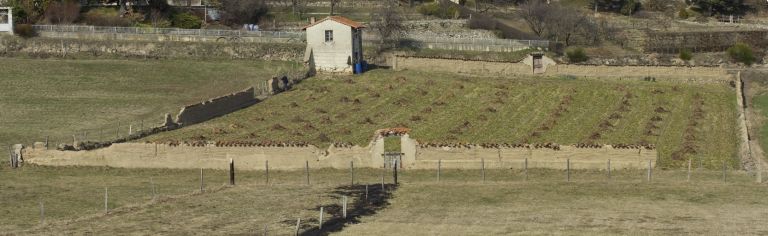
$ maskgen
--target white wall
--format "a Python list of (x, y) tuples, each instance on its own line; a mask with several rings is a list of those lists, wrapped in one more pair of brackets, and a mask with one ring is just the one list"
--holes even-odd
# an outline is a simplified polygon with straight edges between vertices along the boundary
[[(352, 72), (352, 66), (347, 63), (352, 56), (352, 27), (331, 20), (327, 20), (307, 29), (307, 44), (312, 50), (317, 71), (336, 72)], [(325, 30), (333, 30), (333, 42), (325, 43)]]
[(5, 24), (0, 24), (0, 32), (8, 32), (11, 34), (13, 34), (13, 20), (12, 9), (9, 7), (0, 7), (0, 11), (4, 11), (3, 10), (7, 11), (8, 15), (8, 22)]

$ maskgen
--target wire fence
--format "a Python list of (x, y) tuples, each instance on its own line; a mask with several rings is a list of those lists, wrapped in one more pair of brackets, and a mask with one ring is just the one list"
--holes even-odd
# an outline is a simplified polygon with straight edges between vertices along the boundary
[[(193, 196), (205, 198), (218, 195), (220, 190), (227, 188), (245, 188), (249, 191), (260, 191), (269, 198), (279, 198), (288, 196), (297, 192), (296, 186), (302, 187), (319, 186), (333, 191), (329, 199), (317, 199), (303, 204), (316, 205), (316, 213), (305, 211), (288, 219), (278, 218), (252, 226), (250, 231), (256, 235), (290, 234), (313, 232), (322, 232), (323, 228), (336, 224), (352, 222), (385, 206), (400, 184), (443, 185), (453, 183), (487, 185), (492, 188), (498, 187), (500, 183), (562, 184), (567, 183), (582, 185), (597, 184), (605, 189), (620, 188), (627, 185), (636, 186), (640, 183), (663, 186), (692, 183), (715, 187), (728, 185), (743, 186), (760, 186), (762, 182), (762, 172), (750, 173), (731, 169), (724, 165), (721, 171), (706, 170), (690, 167), (686, 170), (663, 170), (654, 168), (633, 170), (610, 168), (599, 170), (566, 170), (537, 169), (524, 167), (512, 169), (485, 169), (482, 162), (475, 162), (479, 168), (467, 169), (444, 166), (429, 170), (409, 170), (397, 168), (355, 168), (352, 162), (348, 169), (316, 169), (308, 164), (304, 170), (281, 171), (279, 165), (271, 165), (265, 161), (263, 169), (254, 171), (236, 171), (236, 162), (222, 163), (221, 170), (127, 170), (114, 172), (120, 177), (110, 181), (110, 172), (97, 169), (61, 169), (69, 174), (67, 180), (94, 181), (86, 174), (81, 177), (76, 175), (95, 170), (100, 171), (98, 184), (86, 183), (87, 187), (70, 188), (66, 195), (82, 197), (76, 207), (67, 206), (55, 195), (44, 195), (34, 200), (24, 199), (19, 201), (13, 211), (28, 211), (36, 214), (20, 214), (25, 222), (56, 225), (58, 220), (65, 220), (73, 216), (91, 215), (83, 219), (108, 215), (112, 212), (133, 211), (158, 205), (173, 205), (176, 201), (162, 201), (169, 199), (184, 199)], [(27, 175), (42, 174), (50, 169), (31, 168), (25, 171)], [(202, 200), (199, 206), (217, 207)], [(563, 161), (563, 166), (570, 166), (570, 161)], [(247, 208), (256, 211), (251, 214), (259, 215), (258, 209)], [(62, 209), (67, 209), (67, 214), (62, 214)], [(104, 187), (94, 187), (104, 183)], [(253, 217), (263, 221), (263, 217)], [(291, 212), (296, 209), (284, 209)]]

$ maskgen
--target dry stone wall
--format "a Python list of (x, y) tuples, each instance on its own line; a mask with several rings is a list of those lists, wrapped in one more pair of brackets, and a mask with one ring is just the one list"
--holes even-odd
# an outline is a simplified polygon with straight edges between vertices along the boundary
[[(569, 65), (558, 64), (554, 65), (547, 65), (545, 72), (540, 74), (546, 76), (559, 76), (563, 75), (580, 77), (641, 79), (647, 77), (653, 77), (660, 81), (704, 83), (723, 83), (733, 81), (733, 77), (726, 69), (717, 67), (685, 67), (663, 66), (623, 66)], [(482, 61), (456, 60), (411, 57), (395, 56), (393, 66), (397, 70), (424, 70), (449, 72), (461, 74), (491, 76), (526, 75), (533, 75), (533, 68), (525, 63), (492, 62)]]
[[(271, 169), (294, 170), (302, 169), (307, 161), (314, 168), (348, 168), (351, 161), (358, 167), (381, 168), (384, 164), (381, 155), (384, 139), (378, 139), (366, 147), (330, 147), (324, 150), (311, 145), (299, 147), (223, 147), (209, 144), (201, 146), (136, 143), (115, 144), (109, 147), (90, 151), (61, 151), (41, 149), (25, 149), (25, 158), (30, 163), (41, 165), (62, 166), (105, 166), (127, 168), (178, 168), (189, 169), (193, 168), (226, 169), (228, 161), (233, 158), (239, 169), (262, 170), (268, 160)], [(530, 168), (541, 168), (564, 169), (566, 159), (570, 159), (572, 169), (603, 169), (610, 158), (613, 168), (645, 168), (650, 160), (654, 166), (657, 155), (656, 150), (644, 149), (620, 149), (607, 146), (600, 148), (578, 148), (564, 145), (558, 150), (546, 148), (419, 148), (413, 140), (404, 135), (402, 141), (408, 148), (403, 148), (402, 166), (407, 169), (437, 169), (437, 162), (441, 160), (443, 169), (479, 169), (483, 160), (486, 168), (521, 168), (527, 157)]]
[(182, 58), (209, 59), (247, 59), (270, 60), (298, 61), (303, 54), (305, 46), (301, 43), (229, 43), (207, 42), (187, 42), (165, 41), (161, 42), (108, 40), (39, 38), (25, 39), (10, 36), (0, 37), (0, 56), (25, 56), (45, 58), (51, 57), (58, 58)]
[(189, 105), (182, 108), (176, 118), (176, 123), (180, 125), (189, 125), (198, 123), (209, 120), (215, 117), (221, 116), (238, 110), (254, 104), (259, 101), (255, 98), (254, 89), (255, 88), (251, 87), (242, 91), (208, 100), (200, 103)]

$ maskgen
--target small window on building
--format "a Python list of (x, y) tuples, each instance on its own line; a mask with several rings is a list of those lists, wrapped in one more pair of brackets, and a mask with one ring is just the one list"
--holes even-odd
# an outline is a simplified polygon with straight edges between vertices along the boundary
[(325, 42), (333, 42), (333, 31), (331, 30), (326, 30), (325, 33)]

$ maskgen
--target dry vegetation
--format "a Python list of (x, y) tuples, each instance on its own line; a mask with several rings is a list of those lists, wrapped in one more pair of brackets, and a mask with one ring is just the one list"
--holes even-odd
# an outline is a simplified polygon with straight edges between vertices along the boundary
[[(374, 131), (381, 128), (405, 126), (413, 129), (411, 136), (424, 143), (553, 143), (566, 144), (589, 143), (618, 144), (655, 144), (659, 149), (661, 167), (681, 167), (690, 157), (710, 168), (720, 168), (723, 161), (736, 166), (735, 95), (733, 89), (724, 85), (690, 85), (645, 81), (616, 81), (563, 78), (492, 78), (466, 77), (449, 74), (410, 71), (398, 72), (375, 70), (361, 76), (338, 78), (315, 78), (298, 85), (292, 91), (282, 94), (249, 108), (205, 123), (150, 137), (148, 141), (173, 142), (228, 141), (308, 143), (323, 147), (335, 142), (367, 145)], [(695, 155), (691, 153), (673, 158), (673, 153), (686, 143), (697, 145)], [(702, 100), (702, 113), (696, 113), (700, 109), (689, 105), (698, 99)], [(694, 139), (686, 138), (686, 130), (696, 133)], [(690, 115), (702, 116), (690, 123)]]

